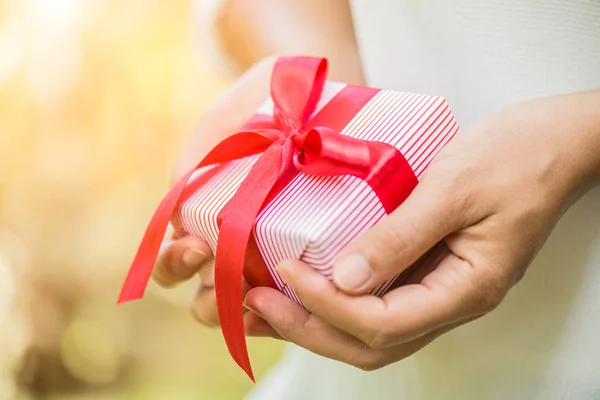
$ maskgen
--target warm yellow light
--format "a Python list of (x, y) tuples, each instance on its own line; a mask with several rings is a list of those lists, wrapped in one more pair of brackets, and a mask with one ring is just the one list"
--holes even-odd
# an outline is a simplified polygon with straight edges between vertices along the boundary
[(62, 23), (67, 24), (72, 24), (79, 20), (82, 14), (82, 7), (84, 6), (85, 2), (78, 0), (33, 0), (31, 7), (31, 12), (47, 20), (58, 24)]
[(4, 26), (0, 26), (0, 84), (8, 79), (20, 66), (22, 55), (22, 41), (19, 33), (17, 21), (13, 18), (8, 21)]

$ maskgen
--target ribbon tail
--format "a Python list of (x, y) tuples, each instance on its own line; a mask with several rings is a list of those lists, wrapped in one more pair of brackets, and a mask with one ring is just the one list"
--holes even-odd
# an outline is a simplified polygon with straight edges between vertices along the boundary
[(187, 184), (196, 169), (209, 165), (230, 161), (263, 152), (273, 143), (273, 139), (277, 139), (272, 132), (241, 132), (225, 139), (209, 152), (197, 166), (191, 170), (176, 183), (162, 200), (150, 221), (124, 283), (118, 300), (119, 304), (125, 302), (142, 298), (152, 273), (169, 221), (181, 198)]
[(154, 214), (147, 228), (133, 262), (123, 285), (118, 301), (119, 304), (128, 301), (138, 299), (142, 297), (153, 270), (154, 263), (158, 255), (161, 243), (164, 237), (169, 221), (183, 191), (194, 170), (191, 170), (177, 182), (162, 200)]
[(231, 356), (253, 381), (254, 379), (247, 350), (243, 320), (243, 288), (242, 283), (245, 258), (250, 237), (257, 217), (272, 189), (291, 163), (291, 156), (286, 157), (286, 151), (282, 152), (281, 146), (276, 144), (272, 146), (262, 155), (234, 195), (224, 208), (215, 258), (215, 289), (219, 319), (224, 338)]

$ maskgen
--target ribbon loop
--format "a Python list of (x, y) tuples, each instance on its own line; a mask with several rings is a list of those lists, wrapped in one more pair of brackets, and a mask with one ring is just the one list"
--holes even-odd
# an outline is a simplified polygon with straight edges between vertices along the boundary
[(275, 105), (275, 119), (283, 130), (289, 132), (300, 132), (315, 110), (325, 82), (327, 67), (327, 61), (321, 58), (303, 57), (282, 57), (277, 60), (271, 77), (271, 96)]
[(307, 174), (320, 176), (353, 175), (362, 178), (366, 177), (370, 170), (372, 163), (369, 147), (370, 143), (343, 135), (324, 127), (317, 127), (295, 138), (296, 145), (303, 151), (298, 153), (294, 159), (294, 166), (300, 171)]

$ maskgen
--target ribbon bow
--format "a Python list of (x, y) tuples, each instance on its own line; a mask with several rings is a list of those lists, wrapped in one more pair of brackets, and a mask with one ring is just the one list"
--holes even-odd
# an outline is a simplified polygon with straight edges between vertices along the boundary
[(193, 172), (199, 168), (262, 153), (234, 195), (221, 212), (219, 236), (215, 257), (215, 285), (218, 313), (224, 337), (230, 353), (239, 366), (253, 379), (244, 333), (242, 302), (242, 282), (245, 258), (255, 221), (262, 208), (298, 173), (321, 176), (353, 175), (367, 182), (378, 197), (387, 213), (392, 211), (405, 200), (417, 183), (415, 175), (407, 162), (397, 149), (386, 143), (355, 139), (338, 133), (373, 96), (378, 90), (353, 86), (339, 94), (317, 115), (313, 116), (324, 86), (327, 67), (326, 59), (303, 57), (278, 58), (272, 74), (271, 95), (274, 105), (274, 116), (256, 116), (244, 126), (245, 130), (223, 140), (194, 168), (178, 181), (162, 200), (148, 227), (121, 291), (119, 303), (142, 297), (154, 264), (171, 215), (182, 200), (182, 194)]

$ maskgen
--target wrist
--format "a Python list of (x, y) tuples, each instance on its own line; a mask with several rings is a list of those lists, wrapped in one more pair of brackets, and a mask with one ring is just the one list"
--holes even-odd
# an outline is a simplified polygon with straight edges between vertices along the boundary
[(547, 111), (547, 117), (552, 123), (557, 145), (557, 149), (562, 155), (559, 168), (566, 172), (563, 177), (567, 200), (570, 203), (576, 200), (593, 187), (600, 184), (600, 90), (595, 90), (553, 97), (553, 106)]
[(575, 157), (578, 157), (574, 161), (577, 166), (577, 179), (579, 191), (586, 191), (600, 183), (600, 90), (577, 93), (567, 96), (571, 109), (574, 114), (572, 139), (575, 146)]

